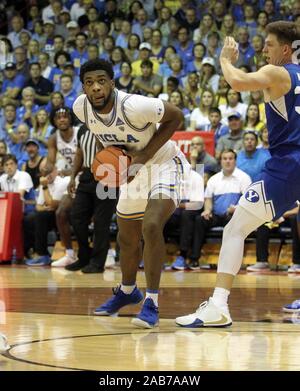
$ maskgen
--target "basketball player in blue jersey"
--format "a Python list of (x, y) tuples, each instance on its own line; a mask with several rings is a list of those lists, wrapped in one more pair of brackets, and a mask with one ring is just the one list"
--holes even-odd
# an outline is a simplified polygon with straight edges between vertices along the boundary
[(184, 177), (189, 174), (190, 167), (185, 158), (174, 142), (169, 140), (182, 121), (183, 115), (178, 108), (160, 99), (131, 94), (115, 89), (113, 69), (111, 63), (101, 60), (91, 60), (81, 66), (80, 75), (84, 93), (77, 98), (73, 105), (74, 112), (80, 121), (86, 124), (90, 131), (94, 133), (100, 145), (100, 149), (114, 144), (125, 149), (132, 158), (131, 165), (138, 164), (143, 165), (133, 179), (120, 187), (120, 196), (117, 206), (118, 228), (118, 242), (120, 246), (120, 256), (122, 276), (122, 284), (113, 290), (114, 296), (94, 310), (94, 315), (107, 316), (116, 313), (125, 305), (141, 303), (144, 297), (136, 285), (136, 276), (141, 256), (140, 248), (142, 236), (144, 241), (144, 258), (146, 281), (146, 296), (139, 314), (131, 321), (136, 327), (151, 328), (157, 325), (159, 320), (158, 309), (158, 291), (165, 250), (163, 231), (165, 224), (183, 197), (182, 188), (184, 184)]
[(267, 125), (269, 136), (271, 159), (267, 162), (259, 182), (252, 183), (241, 198), (232, 218), (224, 230), (221, 250), (219, 256), (216, 285), (213, 296), (199, 306), (195, 313), (177, 318), (175, 324), (185, 327), (224, 327), (232, 324), (227, 302), (234, 279), (241, 266), (245, 239), (249, 234), (264, 223), (269, 221), (278, 219), (286, 211), (293, 208), (296, 202), (300, 197), (300, 66), (294, 62), (296, 55), (295, 51), (300, 44), (300, 31), (294, 22), (279, 21), (271, 23), (267, 26), (267, 35), (263, 51), (269, 64), (252, 73), (245, 73), (232, 65), (238, 60), (238, 45), (232, 37), (226, 37), (220, 57), (220, 62), (225, 79), (233, 89), (240, 92), (263, 90), (266, 109)]

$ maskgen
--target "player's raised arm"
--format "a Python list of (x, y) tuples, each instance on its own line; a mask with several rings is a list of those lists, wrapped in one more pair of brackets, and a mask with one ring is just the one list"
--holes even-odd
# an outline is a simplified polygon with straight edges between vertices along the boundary
[(244, 72), (233, 65), (237, 60), (239, 55), (237, 42), (231, 37), (226, 37), (223, 46), (220, 57), (220, 62), (223, 73), (226, 80), (234, 90), (241, 92), (242, 91), (249, 91), (266, 90), (274, 86), (287, 84), (287, 90), (289, 87), (290, 79), (287, 71), (282, 67), (269, 64), (255, 72), (249, 73)]

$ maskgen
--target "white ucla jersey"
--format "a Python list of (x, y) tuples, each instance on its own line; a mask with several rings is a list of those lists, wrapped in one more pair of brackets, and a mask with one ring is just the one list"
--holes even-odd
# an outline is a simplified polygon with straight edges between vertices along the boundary
[(64, 141), (62, 137), (59, 130), (57, 130), (56, 135), (57, 152), (64, 158), (67, 163), (65, 167), (63, 168), (67, 169), (72, 167), (74, 163), (75, 156), (77, 147), (77, 137), (78, 129), (77, 127), (73, 127), (73, 135), (72, 139), (68, 142)]
[[(140, 151), (144, 149), (157, 131), (157, 125), (161, 120), (164, 114), (164, 105), (162, 100), (157, 98), (151, 98), (133, 94), (128, 94), (122, 91), (115, 89), (115, 103), (109, 117), (106, 115), (101, 115), (94, 110), (85, 94), (80, 95), (73, 104), (73, 110), (80, 121), (86, 124), (88, 128), (92, 131), (104, 147), (112, 146), (119, 146), (129, 151)], [(178, 154), (179, 150), (175, 143), (170, 140), (162, 146), (148, 163), (162, 163), (173, 158)]]

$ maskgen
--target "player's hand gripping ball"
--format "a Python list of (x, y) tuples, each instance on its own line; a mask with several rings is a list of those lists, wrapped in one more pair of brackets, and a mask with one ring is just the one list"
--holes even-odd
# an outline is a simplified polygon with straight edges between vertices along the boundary
[(96, 181), (100, 181), (103, 186), (114, 188), (118, 187), (123, 184), (127, 182), (127, 173), (131, 160), (129, 156), (125, 154), (123, 150), (117, 147), (111, 146), (105, 148), (97, 153), (92, 164), (92, 172)]

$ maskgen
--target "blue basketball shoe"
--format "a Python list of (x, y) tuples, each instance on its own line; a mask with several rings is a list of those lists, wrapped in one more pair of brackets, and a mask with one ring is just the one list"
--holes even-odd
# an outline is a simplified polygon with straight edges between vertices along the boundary
[(148, 297), (144, 302), (144, 303), (140, 312), (136, 317), (132, 319), (132, 324), (138, 327), (145, 328), (152, 328), (158, 325), (159, 321), (159, 313), (158, 308), (154, 303), (152, 299), (153, 298)]
[(103, 316), (108, 316), (116, 313), (123, 307), (127, 305), (131, 305), (140, 303), (143, 299), (143, 295), (141, 291), (136, 287), (134, 289), (131, 294), (125, 294), (121, 289), (120, 285), (112, 289), (114, 296), (109, 299), (103, 304), (94, 310), (94, 315)]
[(300, 313), (300, 299), (294, 301), (290, 304), (288, 304), (283, 306), (282, 309), (284, 312), (293, 313)]

